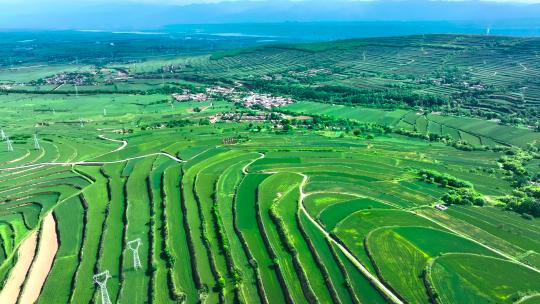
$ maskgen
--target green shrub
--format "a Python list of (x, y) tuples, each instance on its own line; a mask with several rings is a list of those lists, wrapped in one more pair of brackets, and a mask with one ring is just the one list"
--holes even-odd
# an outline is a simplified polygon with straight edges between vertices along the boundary
[(431, 170), (421, 170), (417, 173), (420, 175), (420, 179), (429, 183), (433, 183), (434, 182), (438, 184), (442, 187), (446, 187), (448, 186), (456, 188), (473, 188), (473, 186), (470, 182), (459, 179), (447, 174)]
[(484, 206), (486, 202), (484, 198), (477, 192), (471, 189), (460, 188), (460, 189), (453, 190), (445, 194), (442, 198), (443, 202), (449, 205), (454, 205), (452, 204), (461, 205), (469, 205)]

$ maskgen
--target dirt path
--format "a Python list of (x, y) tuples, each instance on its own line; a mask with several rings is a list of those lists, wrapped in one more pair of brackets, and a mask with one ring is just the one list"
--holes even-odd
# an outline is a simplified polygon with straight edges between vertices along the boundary
[(106, 161), (102, 162), (96, 161), (90, 161), (68, 162), (62, 162), (54, 163), (56, 162), (34, 164), (15, 167), (7, 168), (0, 169), (0, 171), (10, 171), (28, 168), (33, 168), (38, 167), (40, 168), (46, 166), (78, 166), (76, 165), (85, 166), (83, 165), (92, 166), (97, 166), (109, 164), (115, 164), (120, 163), (127, 162), (131, 160), (141, 159), (154, 156), (164, 156), (169, 158), (177, 162), (182, 163), (186, 162), (168, 153), (164, 152), (156, 152), (158, 153), (153, 153), (145, 155), (127, 158), (115, 161)]
[(51, 268), (58, 249), (58, 242), (56, 230), (56, 222), (51, 212), (44, 219), (43, 221), (40, 240), (39, 244), (38, 253), (32, 264), (29, 275), (23, 290), (19, 303), (32, 303), (36, 302), (41, 292), (43, 286)]
[(519, 304), (524, 302), (532, 298), (539, 297), (540, 297), (540, 293), (535, 293), (533, 294), (524, 296), (520, 299), (513, 303), (515, 304)]
[(15, 265), (11, 271), (4, 287), (0, 292), (0, 303), (5, 304), (15, 304), (19, 296), (21, 289), (31, 265), (34, 257), (37, 244), (37, 233), (35, 230), (23, 241), (18, 249), (18, 258)]
[(255, 162), (258, 160), (265, 158), (265, 154), (259, 153), (260, 155), (260, 157), (256, 159), (255, 159), (244, 166), (242, 169), (243, 174), (246, 175), (248, 174), (247, 169), (250, 166)]
[(106, 153), (107, 154), (120, 151), (127, 147), (128, 143), (126, 140), (120, 140), (112, 139), (108, 138), (103, 135), (102, 135), (97, 136), (101, 139), (117, 143), (121, 143), (122, 145), (118, 148), (113, 151)]

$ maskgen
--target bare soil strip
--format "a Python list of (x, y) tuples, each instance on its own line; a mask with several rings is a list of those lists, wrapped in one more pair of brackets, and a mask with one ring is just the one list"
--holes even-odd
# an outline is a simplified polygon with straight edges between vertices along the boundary
[(23, 240), (18, 250), (18, 258), (15, 265), (11, 271), (4, 287), (0, 292), (0, 303), (5, 304), (15, 304), (17, 301), (27, 274), (33, 261), (37, 244), (37, 232), (33, 231), (25, 240)]
[(52, 267), (52, 265), (58, 249), (58, 242), (56, 230), (56, 222), (51, 212), (50, 214), (45, 217), (43, 221), (40, 241), (37, 255), (30, 270), (29, 276), (25, 285), (19, 303), (35, 303), (40, 295), (43, 286)]

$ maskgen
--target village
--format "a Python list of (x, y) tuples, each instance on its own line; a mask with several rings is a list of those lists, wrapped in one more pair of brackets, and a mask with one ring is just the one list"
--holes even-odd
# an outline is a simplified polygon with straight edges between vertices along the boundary
[(266, 94), (251, 92), (246, 93), (235, 89), (236, 88), (228, 88), (217, 86), (215, 87), (205, 88), (205, 93), (196, 93), (186, 89), (179, 93), (172, 94), (173, 99), (178, 102), (185, 102), (190, 101), (203, 102), (207, 101), (211, 98), (221, 97), (222, 98), (228, 99), (233, 102), (242, 104), (248, 108), (254, 108), (271, 109), (274, 107), (281, 107), (293, 103), (293, 101), (290, 97), (274, 96), (270, 94)]

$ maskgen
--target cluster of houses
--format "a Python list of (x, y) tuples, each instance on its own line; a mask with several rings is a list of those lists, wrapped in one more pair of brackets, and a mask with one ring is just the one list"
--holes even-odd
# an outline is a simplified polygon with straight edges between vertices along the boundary
[(229, 121), (251, 121), (249, 122), (258, 121), (264, 121), (267, 119), (267, 115), (264, 113), (259, 113), (255, 114), (247, 113), (232, 112), (228, 113), (222, 113), (218, 114), (215, 116), (216, 120)]
[(274, 96), (270, 94), (262, 94), (251, 92), (246, 95), (236, 90), (236, 88), (230, 88), (217, 86), (206, 88), (205, 93), (193, 93), (188, 90), (183, 90), (183, 92), (172, 94), (172, 96), (177, 102), (196, 101), (201, 102), (208, 101), (210, 97), (217, 96), (228, 97), (235, 102), (242, 102), (246, 107), (250, 107), (258, 106), (266, 109), (270, 109), (274, 107), (281, 107), (293, 103), (292, 99), (288, 97)]
[(289, 116), (279, 113), (273, 113), (269, 114), (265, 112), (225, 112), (223, 113), (219, 113), (209, 117), (210, 123), (215, 123), (220, 121), (225, 122), (231, 121), (238, 122), (250, 122), (254, 123), (261, 122), (269, 122), (278, 123), (282, 120), (291, 116)]
[(71, 84), (80, 86), (85, 85), (89, 85), (94, 84), (93, 75), (88, 73), (80, 74), (82, 73), (60, 73), (50, 77), (43, 79), (43, 83), (51, 85), (56, 85)]
[(165, 73), (174, 73), (174, 72), (182, 70), (184, 67), (183, 65), (177, 64), (172, 64), (170, 65), (166, 65), (161, 68), (161, 71)]
[(486, 90), (486, 87), (482, 84), (476, 83), (478, 84), (472, 83), (470, 83), (466, 81), (464, 81), (463, 83), (462, 81), (462, 86), (467, 89), (473, 90), (482, 91)]
[(448, 206), (447, 206), (443, 204), (437, 204), (436, 206), (435, 204), (435, 208), (441, 211), (444, 211), (448, 209)]
[(183, 90), (183, 92), (174, 94), (172, 96), (176, 101), (181, 102), (190, 101), (194, 101), (203, 102), (208, 100), (209, 98), (207, 94), (203, 93), (192, 93), (188, 90)]
[(266, 109), (270, 109), (273, 107), (279, 107), (287, 105), (293, 103), (292, 99), (288, 97), (275, 96), (268, 94), (263, 94), (255, 93), (251, 92), (248, 96), (244, 97), (242, 101), (246, 107), (252, 107), (257, 105), (262, 107)]
[(226, 145), (233, 145), (237, 143), (237, 138), (231, 137), (227, 138), (224, 138), (222, 141), (223, 144)]
[(231, 96), (235, 94), (235, 88), (229, 88), (218, 86), (214, 87), (206, 88), (206, 92), (208, 95), (227, 96)]

